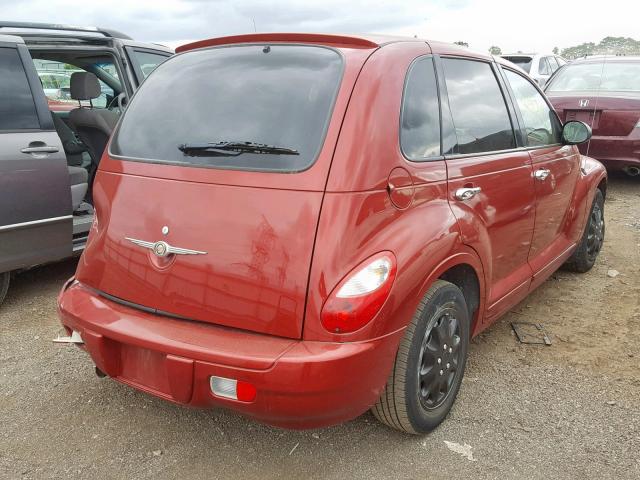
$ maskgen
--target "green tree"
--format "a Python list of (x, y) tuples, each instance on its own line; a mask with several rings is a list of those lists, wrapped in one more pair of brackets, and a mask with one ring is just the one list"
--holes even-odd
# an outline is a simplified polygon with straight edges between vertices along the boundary
[(464, 47), (469, 47), (469, 44), (467, 42), (461, 41), (455, 41), (454, 44)]
[(640, 41), (634, 39), (629, 37), (613, 37), (609, 36), (604, 38), (597, 44), (590, 42), (586, 42), (579, 45), (562, 49), (561, 54), (564, 58), (573, 59), (589, 55), (599, 55), (603, 54), (612, 55), (636, 55), (640, 54)]
[(502, 51), (500, 47), (496, 46), (491, 46), (489, 49), (489, 53), (493, 55), (501, 55), (502, 53)]
[(558, 55), (559, 51), (559, 49), (557, 46), (553, 48), (552, 53), (555, 53), (553, 54)]

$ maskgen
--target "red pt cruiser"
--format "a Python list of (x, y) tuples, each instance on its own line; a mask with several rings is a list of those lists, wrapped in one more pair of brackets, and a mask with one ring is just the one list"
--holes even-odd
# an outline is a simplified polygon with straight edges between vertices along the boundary
[(64, 286), (59, 299), (60, 318), (67, 331), (79, 334), (99, 373), (169, 401), (192, 406), (229, 408), (269, 424), (292, 428), (320, 427), (352, 419), (369, 409), (386, 425), (411, 433), (429, 432), (445, 418), (460, 388), (470, 338), (494, 322), (563, 264), (583, 273), (593, 266), (603, 241), (606, 174), (601, 163), (579, 154), (575, 144), (588, 140), (590, 129), (580, 121), (562, 125), (539, 88), (506, 62), (441, 43), (412, 39), (301, 34), (258, 34), (205, 40), (184, 46), (151, 74), (132, 100), (102, 160), (93, 193), (97, 216), (75, 277)]

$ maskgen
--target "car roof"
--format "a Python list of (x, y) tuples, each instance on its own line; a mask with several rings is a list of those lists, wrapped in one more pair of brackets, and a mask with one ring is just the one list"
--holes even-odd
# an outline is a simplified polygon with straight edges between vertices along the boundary
[(140, 48), (150, 48), (173, 54), (173, 50), (166, 46), (160, 44), (139, 42), (125, 34), (112, 29), (99, 27), (29, 22), (0, 21), (0, 37), (5, 32), (15, 38), (21, 37), (21, 43), (26, 43), (30, 45), (66, 44), (70, 43), (81, 44), (110, 45), (112, 41), (116, 39), (125, 45)]
[(0, 42), (11, 43), (17, 43), (24, 44), (24, 40), (23, 38), (19, 36), (13, 35), (0, 34)]
[(640, 56), (611, 55), (593, 55), (591, 56), (581, 57), (571, 61), (571, 64), (588, 63), (602, 63), (603, 61), (612, 62), (617, 62), (624, 63), (631, 62), (633, 63), (640, 62)]
[(278, 42), (305, 43), (332, 46), (340, 48), (365, 48), (374, 49), (383, 47), (390, 44), (404, 43), (425, 43), (430, 46), (434, 54), (444, 54), (465, 56), (490, 60), (492, 56), (471, 50), (454, 44), (411, 37), (371, 34), (359, 34), (355, 35), (347, 34), (301, 33), (283, 33), (258, 33), (211, 38), (185, 44), (176, 48), (176, 53), (184, 52), (195, 49), (224, 45), (263, 42)]

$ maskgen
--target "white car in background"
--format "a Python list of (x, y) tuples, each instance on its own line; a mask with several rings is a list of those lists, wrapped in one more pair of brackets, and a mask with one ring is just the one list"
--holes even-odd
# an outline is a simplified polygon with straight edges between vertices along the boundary
[(510, 54), (499, 55), (503, 58), (515, 64), (528, 73), (530, 77), (536, 81), (542, 89), (546, 82), (555, 71), (562, 66), (568, 63), (565, 59), (557, 55), (551, 54), (540, 54), (534, 53), (530, 54), (520, 53)]

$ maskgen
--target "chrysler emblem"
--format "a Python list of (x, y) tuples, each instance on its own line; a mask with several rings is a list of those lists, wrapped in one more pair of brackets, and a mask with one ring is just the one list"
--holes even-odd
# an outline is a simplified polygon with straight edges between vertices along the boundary
[(207, 252), (177, 247), (171, 245), (164, 241), (150, 242), (129, 237), (125, 237), (126, 240), (139, 246), (151, 250), (157, 257), (166, 257), (172, 254), (177, 255), (206, 255)]
[(587, 107), (589, 104), (589, 99), (581, 99), (579, 102), (579, 106), (582, 107)]

